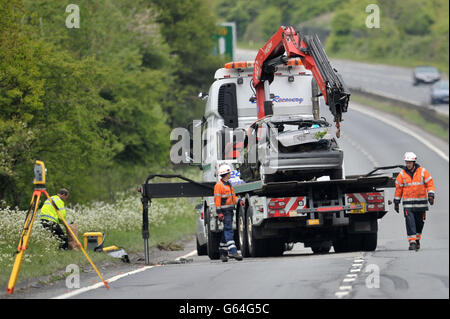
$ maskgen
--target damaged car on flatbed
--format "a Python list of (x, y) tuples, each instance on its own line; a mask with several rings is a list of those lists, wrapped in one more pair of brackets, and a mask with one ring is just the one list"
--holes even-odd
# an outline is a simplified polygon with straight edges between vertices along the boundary
[(239, 158), (241, 178), (247, 182), (259, 180), (266, 182), (298, 180), (308, 181), (327, 176), (331, 179), (343, 179), (343, 152), (339, 147), (336, 140), (330, 131), (331, 124), (324, 119), (315, 119), (310, 115), (298, 115), (280, 116), (272, 115), (257, 121), (249, 127), (244, 143), (244, 148)]

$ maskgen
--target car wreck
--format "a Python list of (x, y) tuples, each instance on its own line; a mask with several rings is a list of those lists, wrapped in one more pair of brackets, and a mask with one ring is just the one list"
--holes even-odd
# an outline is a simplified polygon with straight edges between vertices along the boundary
[(298, 180), (313, 180), (327, 175), (331, 179), (343, 179), (343, 152), (339, 147), (336, 140), (330, 131), (331, 124), (323, 118), (316, 120), (310, 115), (301, 115), (279, 116), (274, 115), (258, 120), (249, 127), (244, 143), (244, 147), (238, 160), (242, 179), (246, 182), (260, 180), (267, 182)]

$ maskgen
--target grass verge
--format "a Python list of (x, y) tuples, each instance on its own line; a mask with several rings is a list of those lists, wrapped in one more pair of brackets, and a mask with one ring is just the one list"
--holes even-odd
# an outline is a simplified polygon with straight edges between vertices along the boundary
[[(125, 200), (121, 200), (114, 206), (97, 203), (92, 207), (78, 207), (72, 210), (68, 209), (68, 218), (74, 219), (81, 227), (77, 237), (83, 244), (83, 232), (88, 231), (100, 231), (105, 233), (105, 239), (104, 246), (116, 245), (125, 249), (128, 254), (139, 252), (143, 252), (143, 242), (141, 230), (142, 214), (139, 197), (133, 196)], [(92, 269), (82, 251), (59, 251), (57, 240), (41, 227), (38, 219), (34, 224), (29, 246), (24, 257), (17, 282), (32, 278), (49, 276), (44, 282), (49, 283), (65, 278), (65, 270), (68, 265), (75, 264), (79, 266), (81, 271)], [(185, 198), (153, 200), (149, 214), (150, 246), (156, 246), (161, 243), (167, 244), (177, 241), (195, 233), (195, 221), (198, 215), (194, 209), (195, 203)], [(14, 253), (19, 238), (21, 225), (25, 212), (16, 210), (2, 210), (0, 214), (0, 263), (0, 286), (7, 286), (15, 257)], [(97, 267), (105, 263), (113, 264), (123, 262), (104, 253), (87, 251), (89, 256)], [(124, 215), (125, 219), (118, 220), (116, 224), (111, 222), (115, 215)], [(93, 224), (98, 226), (93, 228)]]
[[(381, 102), (375, 99), (357, 94), (352, 93), (351, 100), (363, 105), (365, 105), (382, 111), (388, 113), (395, 115), (407, 122), (413, 124), (438, 137), (448, 142), (449, 140), (449, 132), (439, 125), (428, 121), (421, 116), (418, 111), (414, 110), (387, 102)], [(444, 115), (442, 118), (448, 120)]]

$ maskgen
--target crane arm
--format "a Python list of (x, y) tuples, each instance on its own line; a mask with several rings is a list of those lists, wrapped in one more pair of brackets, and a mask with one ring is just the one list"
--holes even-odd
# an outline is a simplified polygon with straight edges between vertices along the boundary
[(320, 41), (317, 35), (313, 36), (306, 35), (301, 38), (299, 34), (290, 26), (286, 27), (282, 26), (262, 48), (258, 52), (254, 63), (253, 84), (256, 90), (256, 96), (258, 111), (258, 119), (268, 115), (273, 114), (272, 105), (270, 98), (269, 85), (273, 80), (277, 65), (284, 64), (291, 58), (300, 58), (305, 68), (311, 71), (324, 98), (326, 103), (334, 117), (339, 133), (340, 122), (342, 119), (342, 113), (347, 111), (350, 94), (341, 76), (331, 65)]

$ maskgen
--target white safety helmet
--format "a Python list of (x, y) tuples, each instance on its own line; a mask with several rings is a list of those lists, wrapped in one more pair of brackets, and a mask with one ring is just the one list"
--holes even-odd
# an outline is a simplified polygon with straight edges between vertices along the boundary
[(225, 164), (224, 164), (220, 166), (218, 170), (218, 175), (221, 176), (231, 172), (231, 167), (229, 165)]
[(417, 157), (415, 153), (411, 152), (406, 152), (404, 155), (404, 161), (416, 161)]

